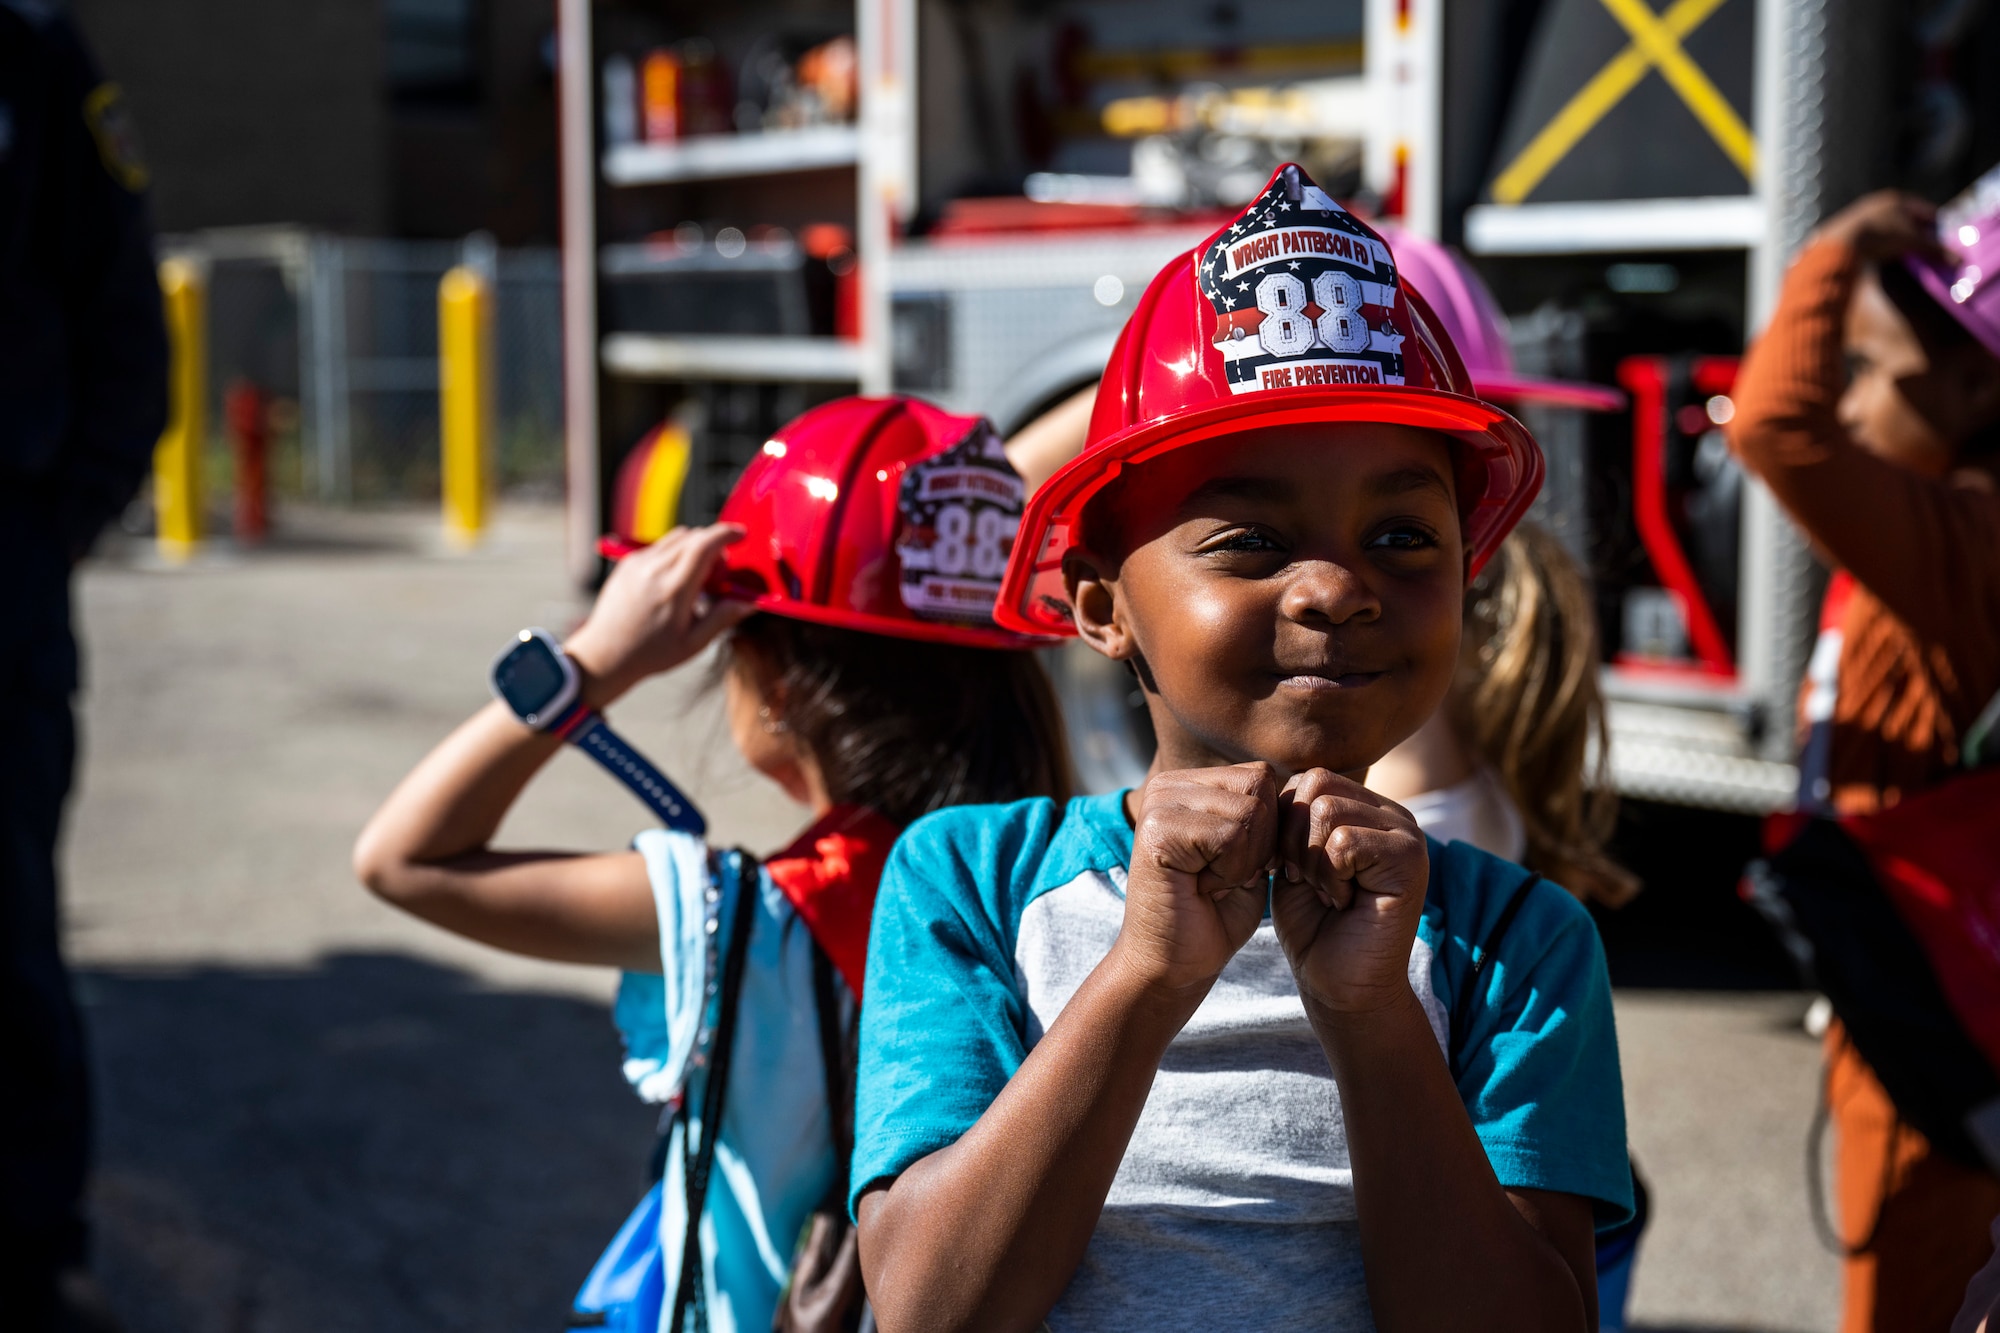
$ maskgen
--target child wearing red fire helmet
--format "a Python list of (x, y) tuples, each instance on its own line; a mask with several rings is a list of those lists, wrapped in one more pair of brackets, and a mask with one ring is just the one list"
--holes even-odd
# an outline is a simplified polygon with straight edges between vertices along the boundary
[[(674, 529), (620, 561), (585, 622), (558, 649), (575, 683), (574, 698), (527, 719), (498, 701), (477, 712), (414, 768), (371, 821), (354, 851), (357, 874), (383, 899), (444, 929), (514, 953), (625, 970), (614, 1015), (626, 1044), (625, 1073), (641, 1097), (667, 1110), (660, 1180), (613, 1242), (577, 1297), (576, 1325), (765, 1333), (784, 1301), (859, 1305), (838, 1256), (799, 1242), (810, 1218), (844, 1199), (846, 1047), (880, 871), (899, 830), (922, 814), (954, 802), (1067, 796), (1068, 764), (1058, 707), (1032, 649), (1049, 641), (996, 628), (990, 615), (1024, 494), (989, 423), (908, 398), (838, 398), (781, 427), (746, 467), (712, 526)], [(697, 825), (643, 830), (628, 849), (588, 852), (495, 848), (499, 824), (568, 734), (589, 739), (596, 715), (634, 687), (695, 657), (711, 644), (730, 738), (747, 763), (811, 816), (793, 843), (762, 859), (710, 845)]]
[(959, 808), (919, 820), (891, 853), (871, 938), (852, 1183), (872, 1302), (884, 1330), (995, 1324), (1101, 1330), (1204, 1327), (1594, 1328), (1593, 1231), (1629, 1215), (1630, 1179), (1608, 979), (1593, 923), (1574, 897), (1499, 857), (1426, 840), (1406, 811), (1361, 786), (1368, 767), (1437, 709), (1457, 664), (1464, 587), (1533, 500), (1543, 469), (1538, 447), (1516, 420), (1474, 396), (1458, 356), (1380, 238), (1289, 165), (1239, 217), (1161, 272), (1138, 303), (1106, 370), (1085, 450), (1030, 499), (995, 617), (1020, 632), (1072, 634), (1131, 668), (1160, 740), (1146, 783), (1108, 796)]

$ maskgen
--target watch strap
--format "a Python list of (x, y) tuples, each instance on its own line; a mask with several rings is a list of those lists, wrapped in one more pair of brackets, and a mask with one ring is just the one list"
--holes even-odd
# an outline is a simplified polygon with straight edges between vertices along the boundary
[(543, 725), (541, 729), (565, 741), (570, 741), (586, 721), (603, 716), (577, 699), (561, 715)]
[(554, 724), (550, 730), (588, 754), (623, 783), (660, 817), (666, 827), (698, 836), (706, 833), (706, 821), (690, 800), (642, 754), (611, 729), (601, 713), (581, 707)]

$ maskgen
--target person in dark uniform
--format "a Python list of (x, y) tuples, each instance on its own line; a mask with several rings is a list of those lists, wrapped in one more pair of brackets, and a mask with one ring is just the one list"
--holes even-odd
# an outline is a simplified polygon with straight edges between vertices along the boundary
[(116, 86), (103, 81), (73, 25), (48, 2), (0, 0), (0, 1325), (23, 1330), (83, 1328), (74, 1290), (86, 1261), (82, 1196), (89, 1155), (89, 1101), (81, 1021), (60, 951), (55, 848), (76, 754), (71, 697), (80, 682), (69, 600), (70, 574), (105, 524), (130, 502), (145, 476), (167, 412), (167, 346), (144, 194), (146, 178)]

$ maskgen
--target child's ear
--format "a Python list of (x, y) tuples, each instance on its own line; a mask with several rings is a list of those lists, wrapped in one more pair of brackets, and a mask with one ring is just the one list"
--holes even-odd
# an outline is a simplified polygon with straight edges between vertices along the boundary
[(1104, 574), (1101, 560), (1087, 552), (1076, 549), (1064, 557), (1063, 572), (1075, 626), (1081, 638), (1100, 654), (1113, 660), (1129, 660), (1136, 650), (1124, 619), (1115, 576)]
[(774, 684), (762, 689), (759, 712), (766, 725), (766, 730), (775, 733), (787, 731), (789, 727), (786, 717), (786, 692), (781, 684)]

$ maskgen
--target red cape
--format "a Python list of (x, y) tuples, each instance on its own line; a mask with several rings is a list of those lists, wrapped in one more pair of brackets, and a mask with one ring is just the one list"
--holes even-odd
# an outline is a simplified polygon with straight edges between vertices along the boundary
[(766, 860), (764, 867), (859, 1000), (862, 994), (868, 939), (874, 903), (886, 857), (901, 829), (874, 812), (857, 806), (836, 806), (806, 829), (792, 844)]

